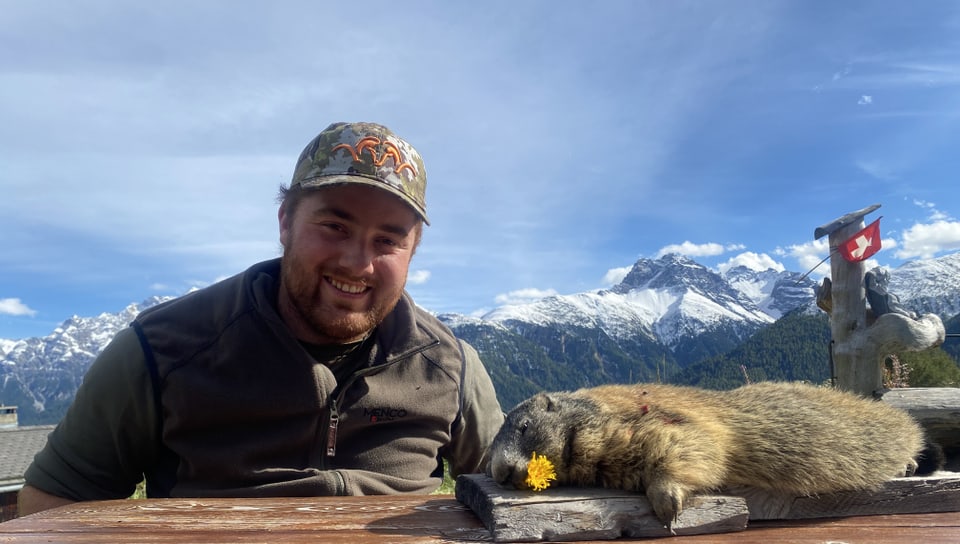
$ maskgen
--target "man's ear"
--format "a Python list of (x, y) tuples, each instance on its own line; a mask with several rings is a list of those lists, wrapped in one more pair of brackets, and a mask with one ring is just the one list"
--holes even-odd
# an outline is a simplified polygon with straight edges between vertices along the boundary
[(292, 218), (290, 216), (286, 211), (286, 207), (282, 203), (278, 209), (279, 236), (281, 245), (285, 248), (287, 247), (290, 235), (290, 223)]

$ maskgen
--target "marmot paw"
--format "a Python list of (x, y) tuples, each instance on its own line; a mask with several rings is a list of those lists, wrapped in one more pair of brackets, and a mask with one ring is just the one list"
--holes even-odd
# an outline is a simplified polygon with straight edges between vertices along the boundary
[(686, 494), (680, 485), (661, 482), (658, 484), (653, 484), (646, 489), (646, 496), (658, 518), (668, 527), (674, 522), (682, 510), (683, 506), (683, 501)]

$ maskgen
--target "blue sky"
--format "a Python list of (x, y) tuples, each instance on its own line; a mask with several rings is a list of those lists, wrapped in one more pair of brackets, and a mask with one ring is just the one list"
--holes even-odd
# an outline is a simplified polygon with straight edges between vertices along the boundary
[(525, 297), (574, 293), (609, 286), (636, 260), (678, 250), (716, 269), (737, 262), (804, 272), (827, 255), (826, 240), (813, 240), (815, 227), (877, 202), (884, 246), (872, 262), (893, 267), (914, 259), (940, 256), (960, 250), (960, 4), (950, 1), (633, 1), (335, 2), (0, 0), (0, 339), (47, 335), (66, 318), (112, 312), (156, 294), (177, 295), (241, 271), (252, 263), (279, 255), (275, 197), (304, 145), (330, 122), (367, 120), (387, 124), (420, 150), (428, 171), (428, 212), (432, 221), (412, 265), (408, 288), (421, 305), (433, 311), (473, 314)]

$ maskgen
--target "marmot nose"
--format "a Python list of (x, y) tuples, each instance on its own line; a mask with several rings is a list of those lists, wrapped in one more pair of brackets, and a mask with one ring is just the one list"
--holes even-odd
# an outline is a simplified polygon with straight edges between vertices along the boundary
[(508, 488), (513, 486), (511, 482), (514, 471), (513, 467), (506, 465), (498, 465), (493, 467), (492, 473), (492, 477), (495, 482), (502, 487)]

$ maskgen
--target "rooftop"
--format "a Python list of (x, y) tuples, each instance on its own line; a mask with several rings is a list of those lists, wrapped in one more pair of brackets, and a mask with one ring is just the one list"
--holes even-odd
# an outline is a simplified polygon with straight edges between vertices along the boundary
[(42, 426), (27, 426), (0, 430), (0, 492), (12, 487), (18, 489), (24, 484), (23, 474), (36, 454), (45, 445), (47, 436), (53, 429), (54, 425), (46, 425)]

